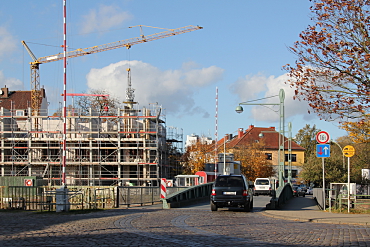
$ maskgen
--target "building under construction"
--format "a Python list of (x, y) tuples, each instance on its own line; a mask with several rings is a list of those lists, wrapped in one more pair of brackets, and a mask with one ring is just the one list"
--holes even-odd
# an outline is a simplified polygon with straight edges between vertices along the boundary
[[(95, 111), (91, 109), (87, 112), (82, 113), (81, 109), (69, 108), (66, 115), (66, 185), (157, 185), (158, 180), (162, 177), (173, 177), (177, 173), (178, 165), (168, 161), (170, 155), (166, 135), (165, 117), (161, 106), (154, 104), (138, 109), (138, 105), (128, 104), (121, 109), (110, 109), (109, 114), (102, 111)], [(0, 143), (1, 153), (0, 165), (1, 169), (1, 176), (33, 176), (43, 180), (45, 185), (61, 185), (62, 173), (62, 143), (64, 139), (63, 118), (62, 114), (55, 113), (51, 116), (42, 106), (37, 115), (33, 115), (30, 107), (24, 107), (31, 101), (31, 93), (26, 91), (18, 91), (10, 92), (6, 87), (1, 90), (0, 101), (0, 129), (1, 139)], [(181, 150), (182, 142), (182, 133), (171, 135), (170, 145), (176, 150)], [(47, 97), (42, 94), (44, 102)], [(22, 98), (23, 104), (19, 104)]]

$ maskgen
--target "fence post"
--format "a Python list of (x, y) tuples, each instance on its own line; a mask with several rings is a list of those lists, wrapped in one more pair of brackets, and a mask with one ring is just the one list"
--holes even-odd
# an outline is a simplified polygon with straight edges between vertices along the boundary
[(130, 186), (126, 187), (128, 188), (127, 193), (128, 193), (127, 196), (127, 207), (130, 207), (130, 199), (131, 195), (130, 197), (131, 193), (130, 190)]
[(116, 190), (116, 203), (115, 207), (118, 208), (119, 208), (119, 195), (120, 189), (118, 185), (116, 188), (117, 192)]
[(143, 187), (141, 187), (140, 190), (140, 195), (141, 193), (140, 198), (140, 203), (141, 201), (140, 205), (143, 206)]

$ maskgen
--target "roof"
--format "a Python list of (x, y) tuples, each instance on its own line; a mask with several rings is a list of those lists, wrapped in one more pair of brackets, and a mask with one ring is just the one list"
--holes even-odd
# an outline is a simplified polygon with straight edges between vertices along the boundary
[[(248, 129), (244, 131), (241, 129), (238, 130), (238, 135), (232, 138), (227, 144), (228, 148), (233, 148), (239, 146), (249, 145), (253, 143), (263, 141), (265, 145), (263, 146), (267, 150), (279, 150), (279, 132), (275, 131), (275, 127), (257, 127), (250, 125)], [(296, 143), (292, 139), (291, 144), (291, 150), (300, 150), (304, 151), (306, 149)], [(288, 138), (284, 136), (284, 148), (287, 149), (288, 147)], [(225, 136), (222, 140), (222, 144), (225, 140)]]
[[(9, 91), (9, 90), (6, 86), (3, 88), (1, 88), (0, 101), (0, 107), (4, 107), (4, 108), (9, 110), (14, 109), (27, 109), (32, 106), (31, 105), (31, 91)], [(44, 89), (41, 89), (41, 95), (44, 99), (45, 93)], [(41, 108), (41, 99), (39, 103), (40, 105)]]

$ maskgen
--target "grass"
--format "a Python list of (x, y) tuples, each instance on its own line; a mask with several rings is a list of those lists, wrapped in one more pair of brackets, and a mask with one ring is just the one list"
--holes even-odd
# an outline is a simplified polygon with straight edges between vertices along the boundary
[[(337, 209), (332, 208), (331, 211), (333, 213), (350, 214), (370, 214), (370, 209), (353, 209), (351, 208), (349, 213), (347, 208)], [(327, 209), (326, 211), (328, 211)]]

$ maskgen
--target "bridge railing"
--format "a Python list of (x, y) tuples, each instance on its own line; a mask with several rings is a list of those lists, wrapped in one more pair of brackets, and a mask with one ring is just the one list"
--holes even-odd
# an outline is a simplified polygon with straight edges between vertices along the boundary
[(201, 202), (209, 201), (212, 189), (213, 182), (209, 183), (208, 183), (189, 187), (177, 192), (170, 195), (166, 198), (161, 200), (163, 204), (163, 209), (176, 208), (184, 206), (190, 205)]
[(273, 194), (272, 198), (270, 199), (270, 203), (266, 205), (266, 208), (269, 209), (278, 209), (283, 205), (289, 200), (293, 197), (293, 193), (292, 188), (290, 184), (284, 184), (286, 185), (282, 187), (278, 187)]

